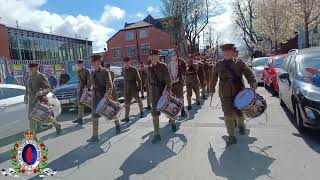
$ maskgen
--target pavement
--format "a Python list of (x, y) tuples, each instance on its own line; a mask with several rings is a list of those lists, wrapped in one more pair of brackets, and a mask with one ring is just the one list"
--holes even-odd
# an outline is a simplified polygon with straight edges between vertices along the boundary
[[(83, 126), (74, 125), (71, 121), (76, 118), (76, 111), (65, 112), (59, 119), (63, 127), (62, 135), (56, 137), (54, 128), (40, 133), (38, 137), (43, 140), (49, 149), (49, 162), (48, 167), (57, 170), (57, 175), (45, 179), (61, 179), (72, 180), (76, 179), (131, 180), (216, 180), (224, 179), (231, 180), (277, 179), (282, 180), (312, 180), (319, 179), (320, 155), (320, 132), (312, 131), (302, 134), (295, 128), (293, 117), (286, 109), (281, 107), (277, 98), (268, 93), (263, 87), (259, 87), (258, 92), (267, 100), (268, 108), (264, 115), (246, 122), (248, 129), (246, 135), (241, 136), (237, 132), (238, 144), (225, 148), (226, 131), (219, 99), (216, 94), (213, 98), (212, 108), (209, 104), (209, 100), (203, 101), (201, 106), (194, 105), (187, 118), (179, 119), (179, 129), (176, 133), (172, 133), (168, 124), (168, 119), (162, 114), (161, 119), (161, 126), (162, 142), (158, 144), (151, 144), (150, 139), (153, 127), (150, 113), (142, 119), (138, 119), (138, 104), (133, 104), (131, 110), (131, 123), (121, 125), (124, 129), (120, 135), (115, 135), (114, 123), (101, 118), (99, 127), (101, 142), (96, 144), (87, 144), (86, 139), (90, 138), (92, 131), (90, 116), (86, 117), (87, 121)], [(10, 168), (9, 151), (13, 146), (13, 142), (0, 145), (0, 168)], [(0, 176), (0, 179), (10, 179), (10, 177)], [(40, 179), (36, 177), (32, 179)]]

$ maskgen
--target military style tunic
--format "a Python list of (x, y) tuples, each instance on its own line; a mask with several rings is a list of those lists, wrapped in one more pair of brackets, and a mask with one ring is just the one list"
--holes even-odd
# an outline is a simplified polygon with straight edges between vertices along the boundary
[(106, 94), (111, 95), (113, 87), (112, 78), (108, 70), (104, 68), (100, 68), (100, 69), (93, 72), (92, 74), (93, 92), (93, 106), (92, 104), (93, 110), (93, 114), (94, 118), (97, 118), (98, 116), (95, 112), (97, 105), (99, 102)]
[(112, 80), (113, 87), (112, 94), (112, 98), (114, 101), (118, 101), (118, 97), (116, 92), (115, 77), (115, 73), (114, 72), (110, 70), (110, 72), (109, 70)]
[(187, 97), (191, 97), (192, 95), (192, 89), (197, 95), (199, 92), (199, 86), (200, 82), (198, 76), (198, 68), (199, 68), (198, 64), (193, 64), (189, 66), (185, 73), (186, 81), (187, 93)]
[(25, 99), (28, 104), (28, 116), (30, 121), (31, 119), (30, 115), (32, 111), (37, 103), (38, 100), (36, 94), (38, 92), (41, 90), (45, 94), (49, 93), (51, 91), (51, 87), (48, 80), (47, 79), (44, 75), (38, 72), (34, 74), (33, 74), (30, 76), (29, 77), (26, 84), (26, 90)]
[(150, 87), (150, 92), (152, 111), (152, 116), (159, 116), (160, 114), (160, 112), (156, 109), (158, 101), (162, 95), (162, 93), (164, 90), (171, 91), (172, 87), (171, 80), (168, 68), (167, 68), (166, 64), (159, 62), (158, 64), (154, 65), (150, 65), (148, 69), (149, 72), (147, 73), (151, 76), (148, 76), (148, 80)]
[(90, 76), (91, 74), (89, 70), (85, 68), (78, 70), (78, 78), (79, 82), (77, 90), (78, 99), (78, 103), (80, 101), (83, 91), (85, 87), (90, 88), (91, 88), (91, 81)]
[(205, 81), (205, 75), (204, 64), (201, 62), (199, 62), (198, 75), (201, 87), (205, 86), (206, 82)]
[(183, 75), (185, 74), (187, 68), (187, 64), (186, 63), (183, 59), (179, 59), (179, 65), (178, 69), (179, 67), (178, 73), (179, 81), (175, 83), (172, 84), (172, 91), (173, 95), (174, 95), (179, 98), (183, 98), (183, 88), (185, 84), (185, 80)]
[(124, 89), (125, 101), (129, 104), (132, 99), (132, 97), (138, 98), (139, 100), (139, 91), (141, 90), (142, 86), (142, 81), (139, 73), (137, 69), (137, 68), (131, 66), (128, 68), (123, 68), (124, 81), (125, 81), (124, 85)]
[(245, 76), (249, 84), (252, 84), (256, 82), (255, 78), (252, 72), (248, 66), (240, 59), (235, 59), (231, 60), (224, 60), (217, 62), (213, 70), (210, 87), (210, 92), (215, 92), (215, 87), (219, 77), (220, 78), (219, 85), (219, 95), (221, 99), (222, 108), (224, 112), (225, 116), (232, 116), (235, 111), (241, 117), (241, 112), (234, 107), (233, 102), (235, 97), (244, 87), (243, 79), (243, 75)]

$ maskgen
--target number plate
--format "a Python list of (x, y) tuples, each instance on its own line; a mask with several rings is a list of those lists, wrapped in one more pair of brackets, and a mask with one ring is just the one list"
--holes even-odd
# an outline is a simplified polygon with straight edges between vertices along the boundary
[(67, 99), (63, 99), (65, 100), (60, 100), (60, 103), (63, 104), (68, 104), (70, 101)]

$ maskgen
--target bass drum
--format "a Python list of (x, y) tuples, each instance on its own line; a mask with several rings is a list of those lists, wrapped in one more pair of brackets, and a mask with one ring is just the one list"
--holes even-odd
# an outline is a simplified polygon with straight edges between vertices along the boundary
[(238, 93), (234, 101), (234, 106), (238, 109), (242, 110), (243, 113), (249, 118), (254, 118), (258, 117), (264, 113), (267, 108), (267, 105), (265, 99), (254, 91), (255, 90), (249, 89), (247, 88)]

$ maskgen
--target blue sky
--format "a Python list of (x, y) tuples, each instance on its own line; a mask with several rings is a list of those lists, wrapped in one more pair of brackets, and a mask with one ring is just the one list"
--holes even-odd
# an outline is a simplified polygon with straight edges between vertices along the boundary
[[(108, 25), (117, 30), (123, 27), (125, 22), (137, 21), (141, 19), (141, 15), (145, 15), (149, 13), (156, 17), (162, 16), (160, 9), (160, 0), (90, 0), (92, 1), (86, 0), (50, 0), (40, 9), (45, 10), (59, 14), (67, 14), (75, 16), (79, 14), (85, 15), (91, 17), (92, 19), (99, 20), (100, 17), (104, 10), (104, 6), (107, 4), (113, 6), (118, 7), (126, 11), (125, 17), (119, 20), (109, 22)], [(147, 12), (148, 7), (153, 7), (154, 11)]]

